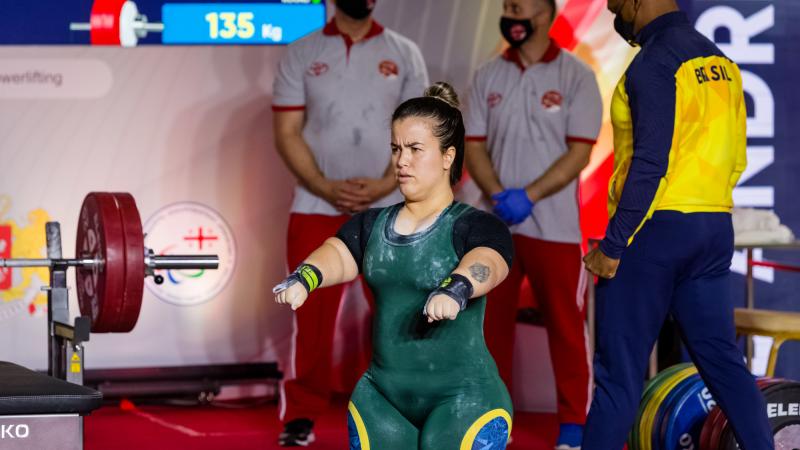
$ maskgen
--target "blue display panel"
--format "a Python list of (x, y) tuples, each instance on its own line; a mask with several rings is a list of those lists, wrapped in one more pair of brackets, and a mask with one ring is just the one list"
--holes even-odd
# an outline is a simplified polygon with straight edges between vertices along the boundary
[(314, 0), (308, 4), (254, 3), (231, 4), (227, 3), (166, 3), (162, 9), (162, 19), (164, 26), (162, 42), (168, 44), (288, 44), (324, 26), (325, 22), (325, 6), (318, 0)]
[[(287, 44), (323, 27), (326, 19), (326, 0), (209, 0), (128, 0), (139, 14), (134, 16), (116, 14), (99, 22), (117, 21), (123, 29), (141, 28), (139, 20), (144, 18), (149, 27), (147, 33), (128, 40), (128, 46), (171, 44), (176, 45), (240, 45), (244, 44), (267, 45)], [(0, 45), (90, 45), (94, 42), (91, 29), (93, 8), (98, 4), (113, 5), (125, 0), (7, 0), (0, 15)]]

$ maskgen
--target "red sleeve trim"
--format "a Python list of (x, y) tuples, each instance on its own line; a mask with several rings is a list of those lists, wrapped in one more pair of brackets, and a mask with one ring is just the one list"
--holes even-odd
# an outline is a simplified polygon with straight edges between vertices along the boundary
[(305, 105), (272, 105), (272, 111), (275, 112), (300, 111), (305, 110)]
[(487, 140), (487, 136), (466, 136), (465, 140), (469, 142), (483, 142)]
[(597, 141), (596, 139), (585, 138), (581, 137), (567, 136), (566, 139), (567, 142), (577, 142), (586, 143), (591, 145), (595, 145)]

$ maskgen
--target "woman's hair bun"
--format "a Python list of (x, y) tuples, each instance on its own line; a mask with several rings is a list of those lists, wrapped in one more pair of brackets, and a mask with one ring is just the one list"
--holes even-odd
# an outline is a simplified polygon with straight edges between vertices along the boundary
[(433, 97), (443, 101), (452, 107), (458, 109), (460, 104), (459, 100), (454, 88), (448, 83), (440, 81), (435, 83), (426, 89), (424, 93), (424, 97)]

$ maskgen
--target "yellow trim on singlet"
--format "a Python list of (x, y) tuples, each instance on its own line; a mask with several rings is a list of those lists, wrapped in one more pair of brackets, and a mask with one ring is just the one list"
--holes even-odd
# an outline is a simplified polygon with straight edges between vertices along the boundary
[(352, 401), (348, 405), (348, 409), (355, 423), (361, 446), (361, 450), (370, 450), (369, 438), (367, 432), (366, 427), (356, 407)]
[(508, 436), (510, 437), (512, 422), (510, 414), (505, 409), (494, 409), (484, 414), (473, 423), (467, 431), (461, 443), (460, 450), (471, 450), (478, 434), (483, 427), (496, 418), (501, 417), (505, 419), (508, 425)]

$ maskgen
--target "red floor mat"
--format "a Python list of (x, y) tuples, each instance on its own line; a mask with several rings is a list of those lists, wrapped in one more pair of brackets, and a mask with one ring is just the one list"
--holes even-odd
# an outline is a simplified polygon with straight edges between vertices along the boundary
[[(226, 408), (207, 406), (184, 407), (170, 406), (138, 406), (128, 405), (128, 407), (104, 407), (87, 417), (85, 423), (85, 450), (124, 450), (157, 449), (180, 450), (248, 450), (279, 449), (276, 440), (281, 427), (277, 419), (277, 409), (274, 405), (240, 408)], [(526, 413), (516, 413), (513, 431), (513, 443), (508, 446), (509, 450), (552, 450), (557, 427), (555, 415)], [(347, 450), (346, 405), (342, 404), (333, 408), (318, 420), (315, 426), (316, 442), (310, 448), (317, 450)]]

